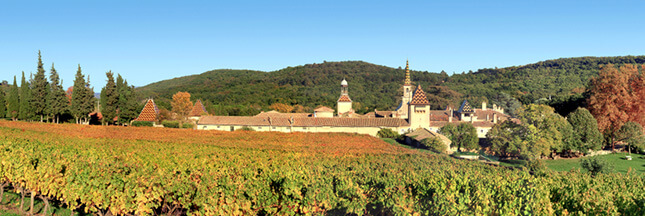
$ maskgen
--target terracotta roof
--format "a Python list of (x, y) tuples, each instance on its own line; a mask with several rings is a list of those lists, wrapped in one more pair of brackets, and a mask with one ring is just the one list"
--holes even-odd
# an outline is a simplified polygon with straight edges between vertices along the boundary
[(325, 106), (321, 106), (321, 107), (314, 109), (314, 111), (319, 112), (334, 112), (335, 110)]
[(434, 137), (438, 137), (442, 142), (448, 146), (449, 149), (451, 143), (450, 139), (443, 135), (424, 128), (420, 128), (406, 135), (407, 136), (418, 141), (420, 141), (427, 138)]
[(201, 116), (203, 114), (208, 114), (206, 110), (201, 101), (202, 100), (197, 100), (197, 101), (194, 105), (192, 110), (189, 115), (190, 116)]
[(470, 105), (467, 100), (464, 100), (461, 105), (457, 112), (459, 113), (466, 112), (474, 112), (474, 111)]
[(202, 116), (197, 124), (202, 125), (230, 125), (253, 126), (285, 126), (308, 127), (321, 127), (325, 126), (336, 127), (392, 127), (409, 126), (409, 123), (405, 119), (395, 118), (343, 118), (333, 117), (329, 118), (325, 117), (312, 118), (308, 117), (279, 118), (267, 117), (261, 117), (255, 116), (251, 117), (245, 116)]
[(502, 113), (501, 112), (489, 109), (485, 110), (479, 109), (473, 109), (475, 110), (475, 114), (479, 120), (486, 120), (486, 116), (488, 115), (490, 121), (494, 120), (493, 119), (493, 114), (496, 114), (498, 118), (502, 121), (509, 119), (510, 117), (509, 115)]
[(381, 111), (375, 110), (375, 117), (392, 117), (396, 116), (397, 112), (395, 111)]
[(262, 112), (254, 116), (258, 117), (262, 117), (283, 118), (287, 118), (292, 116), (295, 117), (310, 117), (314, 115), (310, 113), (281, 113), (277, 111), (273, 110), (272, 111), (264, 112)]
[(338, 102), (352, 102), (352, 101), (349, 97), (348, 95), (344, 94), (343, 95), (342, 94), (338, 100)]
[(152, 99), (149, 99), (138, 117), (133, 121), (157, 121), (157, 115), (159, 112), (159, 110), (156, 105)]
[(408, 104), (415, 105), (426, 105), (430, 104), (426, 97), (425, 93), (422, 89), (420, 85), (419, 84), (414, 93), (411, 102)]
[(449, 113), (451, 112), (447, 111), (447, 112), (443, 110), (431, 110), (429, 113), (430, 117), (429, 121), (448, 121), (449, 119)]

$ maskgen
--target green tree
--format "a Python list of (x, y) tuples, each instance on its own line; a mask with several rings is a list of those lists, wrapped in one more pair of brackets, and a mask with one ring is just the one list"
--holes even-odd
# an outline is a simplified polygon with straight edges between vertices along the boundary
[(449, 124), (445, 125), (444, 127), (440, 128), (439, 132), (446, 136), (451, 140), (453, 145), (457, 146), (459, 152), (463, 148), (471, 150), (478, 149), (479, 147), (477, 134), (476, 129), (472, 124), (468, 123), (460, 123), (459, 125)]
[[(531, 143), (531, 145), (537, 147), (534, 150), (540, 149), (541, 155), (545, 156), (549, 154), (549, 150), (557, 152), (562, 152), (565, 147), (572, 146), (567, 143), (571, 141), (569, 136), (572, 131), (571, 126), (563, 117), (556, 113), (552, 107), (545, 105), (530, 104), (524, 106), (518, 110), (518, 117), (524, 126), (531, 125), (537, 129), (537, 135), (536, 143)], [(563, 134), (562, 132), (568, 132)]]
[(122, 124), (126, 124), (138, 117), (138, 109), (137, 109), (139, 105), (136, 99), (135, 86), (128, 86), (127, 81), (124, 81), (123, 87), (119, 91), (118, 105), (119, 109), (119, 117), (118, 122)]
[(47, 112), (52, 118), (52, 122), (58, 123), (61, 115), (65, 113), (68, 109), (68, 102), (65, 91), (62, 86), (59, 82), (59, 76), (55, 68), (53, 63), (52, 65), (50, 76), (50, 90), (48, 95), (47, 106)]
[(6, 116), (14, 121), (16, 121), (18, 117), (20, 110), (20, 100), (19, 91), (16, 80), (16, 76), (14, 76), (13, 84), (10, 88), (9, 94), (7, 98), (7, 111)]
[(426, 149), (429, 149), (436, 152), (441, 153), (445, 153), (448, 148), (438, 137), (431, 137), (421, 140), (422, 147)]
[(638, 151), (642, 151), (645, 147), (645, 137), (643, 132), (643, 128), (640, 124), (631, 121), (624, 124), (617, 132), (615, 137), (615, 141), (621, 141), (627, 143), (630, 147), (630, 152), (632, 147)]
[(22, 75), (22, 77), (20, 89), (20, 104), (19, 109), (20, 107), (18, 118), (22, 120), (27, 120), (31, 118), (33, 113), (32, 111), (31, 98), (31, 89), (28, 82), (26, 80), (25, 75), (23, 70)]
[(7, 110), (6, 95), (3, 88), (0, 88), (0, 118), (5, 117), (7, 112)]
[(567, 121), (571, 124), (573, 131), (571, 142), (572, 146), (570, 149), (577, 150), (581, 152), (585, 152), (589, 150), (599, 150), (602, 146), (603, 137), (598, 128), (597, 121), (593, 116), (587, 109), (583, 108), (579, 108), (567, 115)]
[(72, 114), (75, 117), (77, 125), (83, 122), (87, 122), (88, 115), (93, 111), (94, 107), (94, 94), (93, 90), (89, 86), (89, 75), (86, 81), (84, 76), (80, 65), (78, 65), (78, 69), (77, 71), (72, 89), (71, 105), (70, 109)]
[(106, 73), (107, 79), (106, 86), (102, 89), (101, 94), (101, 112), (103, 117), (101, 122), (106, 125), (112, 123), (114, 123), (113, 119), (117, 116), (116, 109), (117, 111), (118, 94), (116, 91), (116, 85), (114, 79), (113, 73), (110, 71)]
[(592, 156), (594, 157), (585, 157), (580, 160), (580, 164), (582, 168), (590, 172), (593, 176), (597, 176), (600, 173), (610, 173), (614, 171), (613, 165), (611, 164), (607, 161), (597, 156)]
[(43, 66), (41, 54), (39, 50), (38, 57), (38, 62), (37, 71), (33, 79), (31, 84), (32, 88), (32, 101), (31, 105), (35, 115), (40, 117), (40, 121), (42, 122), (47, 110), (47, 103), (46, 101), (49, 93), (49, 89), (47, 80)]

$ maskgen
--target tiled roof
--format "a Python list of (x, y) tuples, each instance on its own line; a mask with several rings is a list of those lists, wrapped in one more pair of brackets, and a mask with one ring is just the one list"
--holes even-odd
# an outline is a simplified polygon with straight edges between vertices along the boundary
[(201, 101), (202, 100), (197, 100), (197, 101), (194, 105), (192, 110), (189, 115), (190, 116), (201, 116), (203, 114), (208, 114), (206, 110)]
[(310, 113), (281, 113), (277, 111), (273, 110), (272, 111), (264, 112), (262, 112), (254, 116), (259, 117), (263, 117), (282, 118), (297, 117), (310, 117), (314, 115)]
[(251, 117), (245, 116), (202, 116), (197, 124), (202, 125), (229, 125), (252, 126), (285, 126), (308, 127), (321, 127), (325, 126), (336, 127), (392, 127), (409, 126), (409, 123), (405, 119), (395, 118), (344, 118), (332, 117), (328, 118), (324, 117), (313, 118), (307, 117), (279, 118), (261, 117), (255, 116)]
[(375, 117), (392, 117), (396, 116), (397, 112), (395, 111), (381, 111), (375, 110)]
[(408, 104), (415, 105), (426, 105), (430, 104), (426, 97), (425, 93), (422, 89), (420, 85), (419, 84), (414, 93), (411, 102)]
[(447, 112), (443, 110), (431, 110), (429, 113), (430, 117), (429, 121), (448, 121), (449, 119), (449, 113), (451, 112), (447, 111)]
[(149, 99), (138, 117), (135, 121), (157, 121), (157, 115), (159, 112), (159, 111), (156, 105), (152, 99)]
[(314, 111), (319, 112), (334, 112), (335, 110), (325, 106), (321, 106), (321, 107), (314, 109)]
[(468, 102), (467, 100), (464, 100), (461, 105), (457, 112), (459, 113), (468, 112), (474, 112), (472, 108)]
[(342, 94), (338, 100), (338, 102), (352, 102), (352, 101), (349, 97), (348, 95), (344, 94), (343, 95)]
[(448, 146), (450, 146), (451, 142), (451, 140), (445, 136), (436, 132), (423, 128), (414, 131), (406, 135), (407, 136), (418, 141), (431, 137), (438, 137), (442, 142)]

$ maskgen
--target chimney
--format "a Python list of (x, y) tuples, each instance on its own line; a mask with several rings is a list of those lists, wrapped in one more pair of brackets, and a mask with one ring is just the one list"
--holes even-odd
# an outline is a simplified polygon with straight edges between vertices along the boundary
[(497, 109), (497, 105), (495, 104), (493, 104), (493, 110), (496, 111)]
[(484, 102), (482, 102), (482, 110), (485, 110), (483, 111), (487, 110), (487, 104), (484, 100)]
[(489, 121), (489, 115), (487, 113), (486, 117), (486, 121)]
[(495, 113), (493, 113), (493, 123), (497, 123), (497, 114)]
[(450, 108), (450, 112), (448, 121), (451, 122), (452, 122), (453, 114), (453, 110), (454, 109)]

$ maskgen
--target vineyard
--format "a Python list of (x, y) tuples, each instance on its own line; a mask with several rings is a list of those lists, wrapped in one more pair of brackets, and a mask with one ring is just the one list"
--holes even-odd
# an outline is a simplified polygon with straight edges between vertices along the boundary
[(180, 129), (110, 127), (0, 121), (0, 185), (46, 201), (56, 201), (73, 210), (100, 214), (132, 214), (151, 215), (170, 214), (207, 215), (293, 215), (306, 214), (407, 215), (547, 215), (559, 214), (645, 215), (645, 178), (633, 173), (592, 176), (576, 171), (535, 176), (524, 170), (501, 168), (395, 146), (370, 136), (349, 134), (276, 133), (243, 131), (229, 132), (203, 131)]

